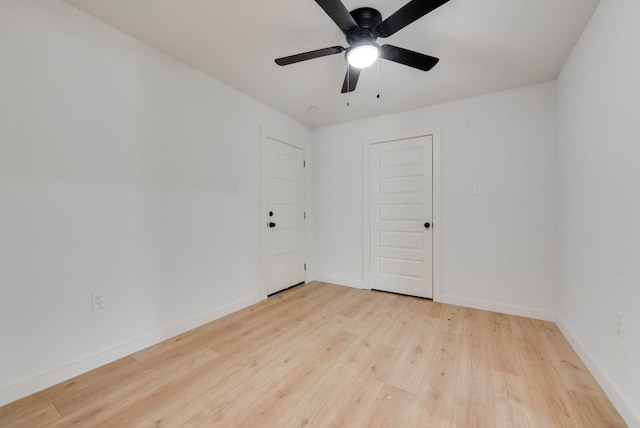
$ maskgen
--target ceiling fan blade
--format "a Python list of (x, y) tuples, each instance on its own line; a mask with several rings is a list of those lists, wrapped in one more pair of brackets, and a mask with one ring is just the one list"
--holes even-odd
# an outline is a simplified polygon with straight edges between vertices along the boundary
[(341, 93), (345, 93), (355, 91), (356, 87), (361, 70), (361, 69), (350, 66), (345, 77), (342, 88)]
[(358, 79), (360, 76), (361, 69), (350, 66), (346, 73), (344, 77), (344, 81), (342, 84), (342, 89), (340, 92), (344, 94), (348, 92), (352, 92), (356, 90), (356, 86), (358, 83)]
[(380, 24), (376, 30), (379, 37), (388, 37), (415, 21), (437, 8), (448, 2), (450, 0), (412, 0), (390, 16)]
[(322, 8), (344, 33), (347, 33), (355, 31), (359, 29), (358, 25), (342, 2), (339, 0), (315, 0), (318, 5)]
[(380, 57), (395, 62), (424, 71), (428, 71), (431, 69), (439, 62), (439, 58), (434, 57), (413, 51), (391, 45), (384, 45), (380, 47)]
[(321, 57), (340, 53), (346, 50), (340, 46), (335, 46), (311, 51), (280, 58), (275, 60), (276, 64), (283, 66), (303, 61), (317, 58)]

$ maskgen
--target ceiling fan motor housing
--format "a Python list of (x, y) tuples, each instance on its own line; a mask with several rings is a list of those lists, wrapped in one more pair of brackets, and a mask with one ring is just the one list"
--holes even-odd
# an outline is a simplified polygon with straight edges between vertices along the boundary
[(345, 33), (346, 39), (349, 45), (354, 46), (365, 43), (372, 43), (376, 41), (378, 37), (376, 29), (382, 21), (382, 15), (375, 9), (367, 7), (362, 7), (349, 12), (358, 25), (358, 29), (352, 32)]

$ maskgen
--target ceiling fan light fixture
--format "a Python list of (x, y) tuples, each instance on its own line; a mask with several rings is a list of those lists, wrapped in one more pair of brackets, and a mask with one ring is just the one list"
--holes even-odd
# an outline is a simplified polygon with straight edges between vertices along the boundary
[(380, 51), (378, 46), (374, 43), (368, 43), (366, 44), (361, 44), (353, 47), (347, 51), (346, 56), (347, 61), (351, 66), (359, 69), (363, 69), (368, 67), (375, 63), (379, 56)]
[(340, 93), (348, 93), (355, 90), (361, 70), (369, 67), (377, 62), (380, 58), (420, 70), (429, 71), (438, 63), (439, 59), (428, 55), (388, 44), (380, 46), (375, 43), (378, 38), (387, 38), (448, 2), (451, 0), (411, 0), (387, 18), (383, 20), (381, 13), (376, 9), (369, 7), (362, 7), (349, 11), (341, 0), (314, 0), (334, 22), (344, 35), (349, 47), (335, 46), (305, 52), (276, 59), (276, 64), (283, 66), (345, 52), (345, 61), (349, 63)]

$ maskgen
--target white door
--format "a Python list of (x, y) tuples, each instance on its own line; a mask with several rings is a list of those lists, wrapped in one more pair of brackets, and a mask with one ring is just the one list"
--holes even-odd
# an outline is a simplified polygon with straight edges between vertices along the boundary
[(418, 137), (374, 144), (370, 146), (369, 174), (370, 202), (369, 212), (370, 224), (370, 276), (371, 288), (386, 291), (428, 298), (433, 297), (432, 282), (433, 251), (432, 246), (432, 136)]
[(305, 281), (305, 263), (304, 250), (305, 246), (304, 219), (304, 154), (302, 150), (267, 137), (266, 147), (267, 151), (267, 215), (264, 227), (268, 228), (267, 239), (267, 294), (272, 294)]

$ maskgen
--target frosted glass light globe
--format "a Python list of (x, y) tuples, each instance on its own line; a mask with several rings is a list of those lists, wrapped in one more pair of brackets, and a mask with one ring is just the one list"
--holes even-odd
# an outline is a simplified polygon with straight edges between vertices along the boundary
[(346, 57), (348, 63), (352, 66), (356, 68), (363, 69), (368, 67), (372, 65), (378, 59), (379, 53), (379, 49), (377, 45), (373, 44), (364, 44), (352, 48), (347, 52)]

